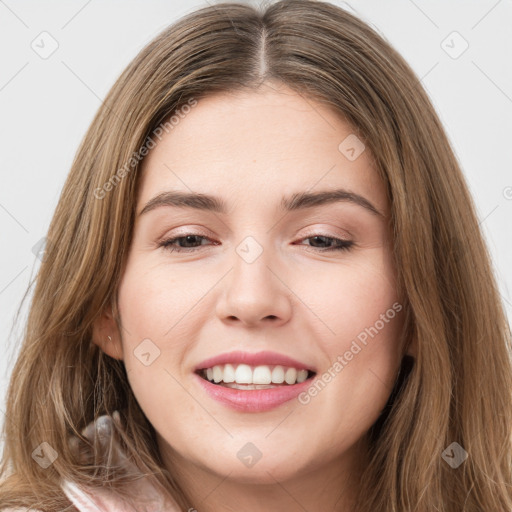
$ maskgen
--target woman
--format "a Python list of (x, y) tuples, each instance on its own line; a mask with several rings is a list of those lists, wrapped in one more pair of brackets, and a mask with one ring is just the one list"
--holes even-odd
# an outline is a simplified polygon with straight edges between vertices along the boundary
[(511, 463), (512, 378), (510, 333), (471, 197), (437, 115), (411, 68), (376, 32), (348, 12), (324, 2), (282, 0), (259, 11), (241, 4), (220, 4), (195, 11), (167, 29), (138, 54), (112, 88), (80, 146), (50, 227), (46, 255), (38, 275), (26, 336), (9, 388), (1, 506), (62, 510), (71, 504), (78, 510), (226, 510), (441, 511), (512, 510)]

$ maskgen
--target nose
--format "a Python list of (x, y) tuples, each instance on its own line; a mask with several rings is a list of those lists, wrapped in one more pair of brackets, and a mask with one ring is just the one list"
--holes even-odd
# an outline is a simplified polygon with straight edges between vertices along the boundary
[(286, 273), (278, 263), (270, 257), (270, 251), (265, 250), (255, 261), (249, 262), (235, 252), (233, 259), (233, 268), (222, 281), (222, 290), (217, 305), (217, 315), (224, 322), (232, 324), (237, 323), (250, 327), (269, 325), (278, 326), (287, 323), (291, 317), (292, 307), (291, 299), (293, 294), (288, 285)]

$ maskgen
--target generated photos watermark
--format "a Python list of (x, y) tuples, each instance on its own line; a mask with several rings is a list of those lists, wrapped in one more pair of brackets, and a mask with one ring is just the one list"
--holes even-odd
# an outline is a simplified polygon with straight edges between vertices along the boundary
[(133, 153), (129, 160), (112, 175), (102, 186), (95, 189), (94, 192), (95, 199), (103, 199), (106, 195), (106, 193), (114, 189), (128, 173), (135, 169), (138, 164), (149, 152), (156, 144), (152, 137), (156, 137), (160, 141), (164, 132), (169, 133), (191, 110), (198, 103), (196, 99), (190, 98), (187, 103), (177, 110), (173, 116), (153, 130), (152, 136), (148, 136), (145, 142), (138, 151)]
[(370, 337), (372, 340), (404, 307), (396, 301), (386, 312), (381, 314), (378, 320), (371, 326), (366, 328), (362, 331), (353, 339), (349, 349), (345, 351), (342, 355), (338, 355), (334, 363), (322, 374), (317, 376), (308, 388), (298, 395), (298, 401), (303, 405), (309, 404), (312, 398), (316, 396), (321, 391), (348, 365), (350, 361), (366, 347)]

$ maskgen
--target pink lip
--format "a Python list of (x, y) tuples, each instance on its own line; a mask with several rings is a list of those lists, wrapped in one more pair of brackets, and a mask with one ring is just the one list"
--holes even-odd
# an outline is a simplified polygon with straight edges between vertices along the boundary
[(211, 383), (196, 373), (194, 376), (209, 396), (221, 403), (235, 410), (246, 412), (261, 412), (270, 410), (296, 397), (310, 386), (312, 382), (312, 378), (308, 378), (306, 381), (292, 385), (278, 385), (272, 388), (257, 390), (244, 390), (234, 389)]
[(310, 370), (316, 373), (314, 368), (292, 358), (275, 352), (265, 351), (254, 353), (239, 351), (232, 351), (234, 352), (224, 353), (206, 360), (202, 362), (195, 367), (195, 371), (212, 367), (216, 365), (229, 364), (246, 364), (251, 366), (264, 365), (280, 365), (288, 367), (292, 367), (298, 370), (303, 369)]

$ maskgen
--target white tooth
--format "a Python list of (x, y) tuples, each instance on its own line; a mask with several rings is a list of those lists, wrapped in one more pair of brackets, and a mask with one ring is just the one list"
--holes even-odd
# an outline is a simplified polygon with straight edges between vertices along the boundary
[(213, 368), (213, 379), (215, 383), (222, 381), (223, 375), (222, 366), (218, 365), (215, 365)]
[(239, 364), (235, 372), (235, 381), (240, 384), (246, 383), (247, 384), (252, 384), (253, 373), (251, 367), (245, 364)]
[(295, 384), (297, 377), (297, 370), (294, 368), (288, 368), (286, 371), (285, 376), (285, 380), (287, 384)]
[(268, 366), (259, 366), (254, 369), (253, 376), (253, 383), (256, 384), (270, 384), (271, 382), (271, 374), (270, 370)]
[(272, 383), (279, 384), (283, 383), (285, 378), (284, 368), (283, 367), (278, 365), (279, 366), (275, 366), (272, 372), (271, 379)]
[(297, 382), (299, 383), (303, 382), (307, 379), (308, 371), (303, 369), (301, 370), (299, 370), (297, 374)]
[(227, 363), (224, 367), (224, 371), (223, 382), (226, 383), (231, 383), (235, 381), (235, 371), (233, 365)]
[(242, 384), (230, 383), (228, 384), (219, 384), (222, 386), (227, 387), (231, 389), (250, 390), (252, 390), (271, 389), (276, 387), (272, 385), (270, 385)]
[[(253, 384), (263, 386), (273, 384), (281, 384), (285, 382), (290, 385), (303, 382), (307, 379), (308, 371), (303, 369), (298, 371), (294, 368), (286, 368), (278, 364), (271, 370), (269, 366), (261, 365), (254, 368), (246, 364), (241, 364), (236, 367), (230, 363), (225, 365), (216, 365), (212, 368), (209, 368), (205, 371), (207, 379), (216, 383), (237, 384)], [(243, 387), (239, 389), (251, 389), (248, 387)]]

